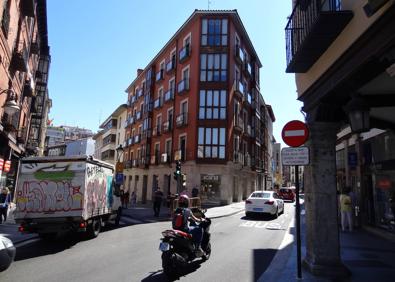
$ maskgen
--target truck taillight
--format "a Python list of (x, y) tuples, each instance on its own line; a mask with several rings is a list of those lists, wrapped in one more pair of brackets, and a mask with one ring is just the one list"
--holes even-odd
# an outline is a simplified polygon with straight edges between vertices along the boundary
[(22, 225), (18, 227), (18, 231), (20, 232), (24, 232), (24, 227)]
[(81, 228), (85, 228), (86, 226), (86, 222), (80, 222), (79, 228), (80, 227)]

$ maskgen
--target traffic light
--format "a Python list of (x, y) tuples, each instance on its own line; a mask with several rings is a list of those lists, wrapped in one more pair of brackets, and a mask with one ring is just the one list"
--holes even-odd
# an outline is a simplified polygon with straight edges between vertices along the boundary
[(174, 179), (177, 180), (179, 179), (177, 178), (181, 176), (181, 161), (177, 160), (176, 163), (176, 171), (174, 173)]

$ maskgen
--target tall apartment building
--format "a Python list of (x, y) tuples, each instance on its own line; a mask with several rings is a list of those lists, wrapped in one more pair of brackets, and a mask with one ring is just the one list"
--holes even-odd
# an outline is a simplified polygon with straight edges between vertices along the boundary
[(7, 171), (0, 171), (0, 180), (2, 185), (14, 186), (16, 179), (19, 158), (24, 155), (35, 155), (42, 154), (45, 135), (47, 114), (51, 105), (48, 95), (47, 84), (50, 59), (47, 28), (46, 1), (26, 0), (6, 0), (0, 2), (0, 63), (0, 115), (1, 119), (0, 130), (0, 159), (11, 162), (11, 169)]
[[(267, 169), (265, 159), (267, 147), (265, 128), (267, 109), (259, 89), (259, 73), (261, 63), (249, 37), (236, 10), (210, 11), (195, 10), (187, 20), (145, 68), (137, 71), (137, 77), (126, 90), (128, 94), (128, 113), (126, 127), (126, 142), (124, 158), (128, 175), (126, 185), (137, 192), (138, 200), (144, 202), (151, 199), (152, 192), (158, 185), (167, 194), (174, 194), (186, 188), (189, 193), (195, 187), (199, 188), (202, 201), (218, 204), (228, 203), (246, 198), (251, 191), (264, 188), (264, 173)], [(182, 161), (182, 173), (186, 175), (186, 187), (178, 187), (173, 177), (177, 159)]]
[[(395, 104), (395, 0), (346, 0), (300, 1), (293, 0), (293, 9), (286, 27), (287, 72), (295, 73), (298, 99), (303, 102), (303, 110), (306, 114), (306, 121), (309, 128), (309, 138), (307, 145), (311, 153), (309, 165), (305, 167), (304, 191), (305, 195), (306, 225), (306, 254), (304, 264), (313, 274), (336, 276), (347, 276), (348, 272), (341, 261), (337, 210), (338, 206), (336, 168), (336, 142), (345, 142), (344, 149), (356, 154), (344, 155), (338, 152), (338, 157), (350, 158), (350, 164), (356, 165), (355, 182), (352, 188), (356, 196), (357, 224), (375, 226), (379, 225), (376, 220), (382, 217), (383, 212), (391, 213), (389, 200), (395, 196), (395, 160), (393, 147), (395, 118), (394, 114)], [(389, 131), (370, 138), (365, 138), (360, 134), (376, 128)], [(351, 132), (337, 139), (341, 128), (346, 128), (350, 124)], [(353, 147), (347, 145), (348, 140), (356, 143)]]
[[(124, 144), (125, 136), (125, 124), (127, 112), (127, 105), (122, 103), (100, 126), (100, 131), (93, 136), (93, 140), (95, 140), (94, 152), (94, 156), (98, 159), (114, 164), (115, 164), (118, 158), (116, 148), (120, 145), (126, 146), (126, 141)], [(119, 160), (122, 161), (124, 156), (121, 153), (119, 156)]]

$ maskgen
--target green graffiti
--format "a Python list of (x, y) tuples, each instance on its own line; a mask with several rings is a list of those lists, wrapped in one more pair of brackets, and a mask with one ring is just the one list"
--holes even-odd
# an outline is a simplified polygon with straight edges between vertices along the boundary
[(74, 172), (72, 171), (49, 171), (51, 172), (45, 171), (38, 171), (34, 173), (34, 177), (38, 180), (70, 180), (74, 178)]

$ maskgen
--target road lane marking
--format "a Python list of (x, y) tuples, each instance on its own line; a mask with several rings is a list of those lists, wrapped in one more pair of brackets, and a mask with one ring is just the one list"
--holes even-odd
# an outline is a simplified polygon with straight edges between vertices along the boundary
[(277, 223), (270, 223), (266, 228), (266, 229), (275, 230), (281, 230), (282, 228), (281, 224)]

